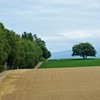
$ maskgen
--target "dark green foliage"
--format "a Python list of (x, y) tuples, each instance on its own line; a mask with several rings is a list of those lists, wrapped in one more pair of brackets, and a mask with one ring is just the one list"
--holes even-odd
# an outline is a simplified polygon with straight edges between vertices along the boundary
[(43, 56), (46, 60), (47, 59), (52, 56), (51, 55), (50, 51), (46, 50), (48, 49), (44, 47), (43, 49), (42, 47), (43, 52)]
[(81, 43), (77, 45), (74, 45), (72, 49), (73, 53), (72, 56), (82, 56), (85, 60), (87, 57), (88, 56), (95, 56), (96, 55), (96, 51), (94, 47), (89, 43)]
[[(3, 69), (8, 69), (25, 68), (32, 68), (42, 59), (40, 58), (46, 59), (50, 57), (50, 53), (47, 49), (44, 41), (39, 38), (37, 36), (35, 37), (34, 38), (35, 34), (33, 37), (32, 33), (23, 32), (22, 36), (21, 36), (17, 34), (13, 31), (6, 29), (5, 28), (3, 24), (1, 22), (0, 25), (0, 65), (3, 66), (4, 66)], [(44, 47), (47, 50), (43, 50)], [(47, 55), (46, 57), (42, 55)], [(0, 67), (1, 71), (2, 69), (2, 67)], [(35, 38), (37, 37), (37, 39)]]
[(40, 67), (41, 68), (65, 68), (78, 67), (88, 67), (91, 66), (89, 67), (94, 66), (100, 66), (100, 59), (84, 59), (86, 60), (80, 59), (63, 59), (59, 60), (49, 60), (44, 62)]
[(0, 32), (3, 28), (4, 30), (4, 27), (3, 23), (0, 22)]
[(49, 50), (48, 52), (48, 49), (46, 47), (45, 41), (41, 40), (41, 38), (38, 38), (36, 34), (34, 34), (34, 40), (35, 40), (37, 44), (40, 48), (42, 51), (42, 58), (43, 56), (46, 60), (47, 59), (51, 57), (51, 54)]
[(0, 72), (4, 71), (4, 66), (0, 65)]
[(32, 33), (23, 32), (25, 33), (22, 34), (22, 38), (33, 41), (33, 38)]
[[(28, 41), (23, 39), (20, 43), (21, 43), (21, 48), (19, 49), (23, 52), (20, 53), (20, 60), (19, 64), (21, 68), (22, 68), (26, 66), (28, 67), (26, 68), (31, 68), (35, 66), (35, 64), (39, 62), (39, 58), (41, 57), (42, 53), (41, 49), (39, 48), (35, 42)], [(24, 58), (24, 59), (23, 60), (23, 58)]]

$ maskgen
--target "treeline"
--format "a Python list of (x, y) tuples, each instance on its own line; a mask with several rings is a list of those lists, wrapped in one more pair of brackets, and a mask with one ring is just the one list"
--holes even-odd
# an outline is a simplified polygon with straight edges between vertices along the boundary
[(0, 67), (1, 67), (0, 69), (9, 69), (26, 68), (33, 68), (39, 61), (48, 59), (51, 55), (50, 51), (48, 51), (47, 47), (46, 49), (46, 45), (45, 41), (40, 38), (38, 38), (36, 34), (32, 35), (32, 33), (30, 33), (24, 32), (20, 37), (20, 35), (15, 33), (15, 32), (5, 28), (3, 24), (1, 22), (0, 25)]

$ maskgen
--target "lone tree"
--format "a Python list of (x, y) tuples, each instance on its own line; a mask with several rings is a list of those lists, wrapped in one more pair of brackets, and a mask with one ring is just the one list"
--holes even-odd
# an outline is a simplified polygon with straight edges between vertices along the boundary
[(72, 48), (72, 52), (73, 50), (72, 56), (80, 56), (84, 58), (85, 60), (87, 57), (88, 56), (96, 56), (96, 51), (94, 47), (89, 43), (81, 43), (76, 45), (75, 44)]

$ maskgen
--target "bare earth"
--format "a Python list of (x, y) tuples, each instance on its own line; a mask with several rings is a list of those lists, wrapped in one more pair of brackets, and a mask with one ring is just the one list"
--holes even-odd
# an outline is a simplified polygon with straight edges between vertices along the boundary
[(83, 68), (68, 68), (50, 69), (43, 69), (25, 70), (18, 70), (12, 71), (4, 78), (0, 84), (0, 100), (100, 100), (100, 67), (87, 67)]

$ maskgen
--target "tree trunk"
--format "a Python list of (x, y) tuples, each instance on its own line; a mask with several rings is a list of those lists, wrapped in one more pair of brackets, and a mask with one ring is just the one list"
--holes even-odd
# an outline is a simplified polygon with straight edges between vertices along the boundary
[(4, 69), (7, 70), (7, 62), (5, 61)]
[(17, 68), (18, 69), (19, 69), (18, 65)]
[(88, 57), (85, 55), (82, 56), (84, 60), (85, 59)]

